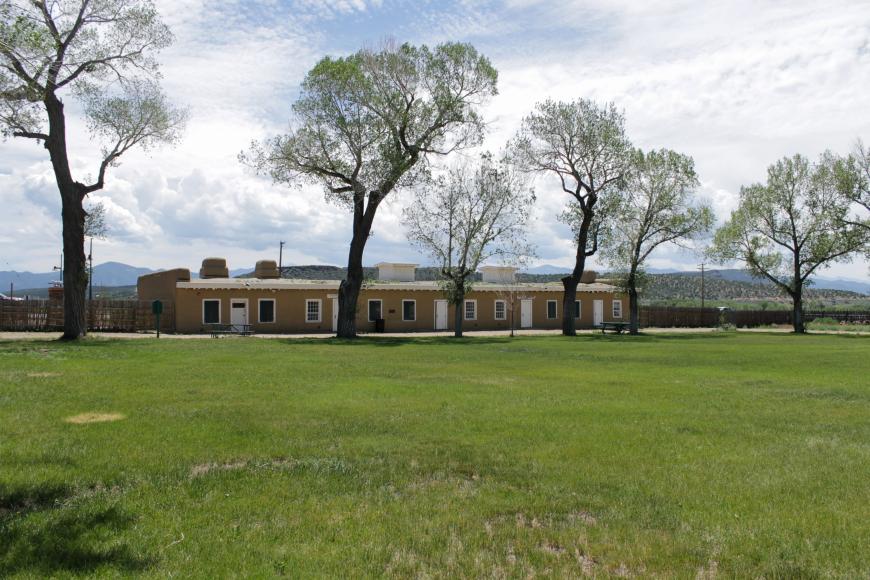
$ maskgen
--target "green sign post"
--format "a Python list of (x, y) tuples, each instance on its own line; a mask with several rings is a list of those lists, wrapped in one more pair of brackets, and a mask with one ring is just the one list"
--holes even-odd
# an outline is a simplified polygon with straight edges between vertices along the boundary
[(163, 306), (162, 301), (158, 300), (154, 300), (152, 303), (152, 311), (155, 316), (156, 320), (156, 325), (157, 337), (159, 340), (160, 334), (160, 317), (163, 311)]

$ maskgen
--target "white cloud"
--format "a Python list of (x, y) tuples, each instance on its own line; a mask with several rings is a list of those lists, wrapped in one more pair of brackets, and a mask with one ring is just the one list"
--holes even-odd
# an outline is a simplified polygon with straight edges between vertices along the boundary
[[(545, 98), (613, 100), (626, 111), (630, 136), (641, 147), (668, 147), (694, 155), (705, 194), (722, 218), (733, 208), (740, 185), (764, 179), (766, 167), (780, 157), (798, 152), (814, 155), (827, 148), (844, 153), (859, 135), (870, 140), (870, 5), (842, 0), (827, 3), (736, 0), (714, 3), (679, 0), (521, 0), (485, 1), (329, 0), (247, 1), (159, 0), (159, 9), (177, 37), (176, 44), (162, 55), (164, 83), (173, 101), (191, 107), (191, 120), (182, 142), (176, 148), (127, 155), (120, 167), (111, 170), (106, 189), (95, 196), (105, 201), (113, 237), (99, 245), (103, 258), (152, 267), (195, 266), (204, 255), (227, 255), (232, 267), (248, 266), (261, 257), (275, 257), (279, 240), (286, 240), (285, 262), (344, 263), (351, 223), (345, 211), (326, 204), (318, 188), (306, 186), (294, 191), (255, 176), (237, 163), (236, 156), (249, 142), (284, 130), (304, 73), (324, 54), (340, 54), (388, 35), (414, 43), (467, 40), (491, 57), (500, 74), (500, 94), (486, 110), (493, 127), (486, 146), (495, 150), (511, 136), (534, 103)], [(45, 150), (33, 143), (12, 141), (0, 145), (0, 266), (44, 271), (54, 264), (60, 245), (59, 202)], [(565, 199), (544, 177), (536, 184), (539, 200), (533, 234), (542, 262), (569, 266), (574, 252), (566, 228), (554, 220)], [(401, 193), (379, 212), (366, 254), (367, 264), (384, 259), (427, 261), (405, 241), (401, 225)], [(70, 155), (78, 178), (96, 171), (99, 150), (88, 138), (71, 105)], [(696, 258), (668, 250), (653, 262), (693, 266)], [(834, 272), (854, 275), (858, 267), (837, 266)]]

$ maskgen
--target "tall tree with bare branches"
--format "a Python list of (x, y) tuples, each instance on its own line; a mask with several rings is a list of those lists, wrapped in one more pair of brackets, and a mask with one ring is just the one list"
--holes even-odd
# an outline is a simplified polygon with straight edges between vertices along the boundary
[[(85, 297), (87, 278), (84, 245), (86, 213), (83, 203), (87, 195), (104, 188), (107, 169), (118, 164), (121, 156), (134, 147), (147, 147), (176, 140), (187, 114), (170, 106), (158, 85), (158, 65), (153, 55), (171, 43), (172, 37), (150, 0), (0, 0), (0, 128), (4, 137), (30, 139), (43, 144), (49, 155), (61, 198), (62, 210), (64, 262), (64, 339), (75, 339), (86, 335)], [(104, 143), (96, 177), (88, 183), (76, 180), (70, 167), (67, 140), (67, 122), (64, 99), (66, 93), (81, 102), (92, 135)]]
[(271, 176), (277, 182), (295, 184), (303, 179), (321, 185), (327, 198), (352, 212), (353, 227), (348, 256), (347, 274), (339, 290), (338, 337), (355, 338), (357, 301), (363, 280), (363, 254), (379, 205), (397, 188), (413, 185), (427, 171), (427, 159), (480, 143), (485, 128), (479, 107), (496, 93), (497, 73), (488, 60), (469, 44), (447, 43), (435, 47), (386, 44), (377, 50), (365, 49), (345, 58), (323, 58), (305, 77), (299, 99), (293, 104), (294, 124), (291, 132), (253, 146), (250, 152), (241, 154), (242, 161)]
[(434, 259), (440, 268), (440, 284), (449, 303), (455, 306), (454, 335), (462, 337), (465, 295), (472, 289), (471, 277), (484, 262), (491, 259), (501, 262), (513, 262), (531, 254), (531, 247), (526, 241), (526, 231), (535, 197), (525, 177), (503, 160), (497, 162), (489, 155), (483, 155), (479, 163), (473, 164), (466, 162), (453, 165), (443, 178), (418, 189), (414, 198), (403, 213), (409, 240)]
[(577, 287), (585, 269), (586, 260), (598, 251), (599, 229), (603, 221), (596, 216), (596, 206), (601, 196), (618, 187), (629, 166), (631, 145), (626, 135), (624, 115), (611, 103), (601, 107), (587, 98), (569, 102), (548, 100), (538, 104), (524, 120), (513, 147), (516, 152), (516, 161), (527, 170), (557, 176), (563, 192), (570, 196), (569, 214), (577, 218), (571, 222), (576, 241), (575, 264), (570, 274), (562, 279), (564, 289), (562, 331), (564, 335), (576, 335), (574, 308)]

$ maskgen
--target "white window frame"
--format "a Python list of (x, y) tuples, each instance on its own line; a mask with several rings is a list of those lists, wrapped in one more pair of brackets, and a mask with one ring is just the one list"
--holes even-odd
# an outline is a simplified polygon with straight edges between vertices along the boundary
[[(222, 316), (222, 306), (221, 299), (209, 298), (204, 298), (202, 301), (202, 324), (221, 324)], [(218, 320), (216, 323), (212, 322), (205, 322), (205, 302), (218, 302)]]
[[(622, 319), (623, 315), (622, 300), (612, 300), (612, 315), (614, 319), (619, 318), (617, 319)], [(616, 313), (618, 309), (618, 314)]]
[[(504, 300), (494, 300), (494, 320), (507, 320), (507, 302)], [(502, 304), (503, 306), (502, 316), (499, 318), (498, 311), (498, 304)]]
[[(558, 319), (558, 300), (547, 300), (546, 309), (546, 315), (548, 320), (554, 320)], [(551, 317), (549, 307), (550, 303), (555, 304), (554, 312), (554, 316)]]
[[(275, 298), (259, 298), (257, 305), (257, 319), (258, 323), (263, 324), (272, 324), (276, 323), (277, 319), (277, 302)], [(261, 318), (261, 304), (264, 302), (273, 302), (273, 308), (272, 312), (273, 316), (273, 321), (263, 321)]]
[(380, 314), (383, 319), (384, 315), (383, 299), (368, 299), (367, 304), (367, 316), (368, 322), (375, 322), (375, 319), (371, 319), (371, 306), (370, 306), (372, 302), (376, 302), (380, 303)]
[(580, 300), (575, 300), (575, 320), (580, 320), (582, 317), (582, 301)]
[[(417, 312), (416, 307), (416, 299), (402, 299), (402, 321), (407, 322), (411, 322), (416, 321), (416, 316)], [(413, 310), (414, 318), (410, 319), (405, 318), (405, 303), (414, 303), (414, 312)]]
[[(322, 322), (323, 309), (322, 308), (322, 299), (305, 299), (305, 312), (304, 314), (306, 323), (316, 324)], [(317, 312), (317, 320), (310, 320), (308, 315), (309, 315), (309, 303), (318, 303)]]
[[(463, 319), (473, 321), (477, 320), (477, 299), (471, 299), (469, 300), (465, 300), (463, 306)], [(473, 304), (473, 312), (474, 316), (470, 318), (468, 316), (468, 304)]]

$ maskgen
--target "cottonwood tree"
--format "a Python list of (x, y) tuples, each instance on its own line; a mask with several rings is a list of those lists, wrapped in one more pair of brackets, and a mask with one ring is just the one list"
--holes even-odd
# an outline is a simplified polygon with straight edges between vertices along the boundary
[(839, 186), (836, 171), (838, 158), (826, 152), (814, 163), (800, 155), (780, 160), (768, 168), (767, 182), (741, 188), (738, 207), (727, 221), (716, 233), (710, 255), (721, 262), (737, 260), (744, 262), (753, 273), (770, 281), (791, 298), (793, 303), (793, 325), (796, 333), (806, 332), (803, 317), (803, 291), (812, 274), (834, 262), (847, 260), (866, 243), (866, 234), (857, 227), (845, 223), (852, 201)]
[(611, 265), (624, 270), (624, 285), (629, 295), (630, 327), (631, 334), (637, 334), (639, 323), (638, 288), (643, 272), (643, 263), (662, 244), (686, 242), (710, 230), (714, 221), (713, 212), (709, 204), (696, 200), (695, 191), (699, 184), (691, 157), (666, 149), (644, 152), (638, 149), (632, 153), (630, 167), (619, 190), (603, 201), (608, 213), (614, 217), (601, 241), (602, 253)]
[(599, 239), (598, 233), (603, 221), (596, 218), (596, 207), (600, 197), (617, 188), (629, 166), (631, 145), (626, 135), (623, 115), (612, 103), (601, 107), (587, 98), (569, 102), (548, 100), (536, 105), (532, 113), (525, 118), (513, 146), (516, 153), (516, 160), (525, 170), (555, 175), (559, 180), (562, 191), (570, 196), (570, 212), (576, 219), (572, 223), (576, 244), (575, 264), (570, 274), (562, 279), (564, 289), (562, 331), (565, 335), (576, 335), (574, 305), (576, 298), (576, 290), (585, 269), (586, 259), (597, 252)]
[[(147, 0), (0, 0), (0, 127), (4, 136), (31, 139), (43, 144), (49, 155), (60, 195), (62, 208), (64, 266), (64, 339), (74, 339), (86, 335), (85, 294), (88, 281), (84, 248), (85, 211), (82, 204), (87, 195), (104, 188), (107, 169), (116, 165), (122, 155), (135, 146), (147, 147), (176, 139), (185, 117), (184, 112), (171, 108), (157, 85), (158, 67), (153, 54), (172, 43), (171, 32), (161, 21), (152, 3)], [(92, 135), (105, 143), (95, 179), (89, 182), (78, 181), (73, 175), (68, 158), (67, 123), (64, 100), (66, 93), (80, 102)]]
[(469, 44), (447, 43), (435, 47), (387, 44), (376, 50), (365, 49), (345, 58), (323, 58), (305, 77), (298, 100), (293, 104), (294, 126), (290, 132), (253, 147), (241, 160), (272, 176), (276, 182), (295, 184), (304, 179), (322, 186), (327, 198), (352, 211), (352, 231), (346, 275), (339, 288), (338, 337), (356, 337), (356, 308), (363, 277), (363, 254), (379, 206), (397, 188), (411, 186), (426, 172), (427, 158), (478, 144), (485, 129), (478, 107), (496, 93), (497, 73), (488, 60)]
[(408, 239), (436, 261), (440, 269), (440, 285), (449, 303), (455, 306), (454, 335), (462, 337), (464, 313), (463, 307), (466, 294), (473, 288), (472, 276), (486, 260), (514, 261), (530, 254), (532, 250), (526, 240), (526, 231), (535, 197), (524, 176), (504, 161), (496, 161), (489, 155), (484, 155), (477, 164), (461, 163), (449, 168), (446, 175), (431, 186), (420, 187), (404, 213)]

